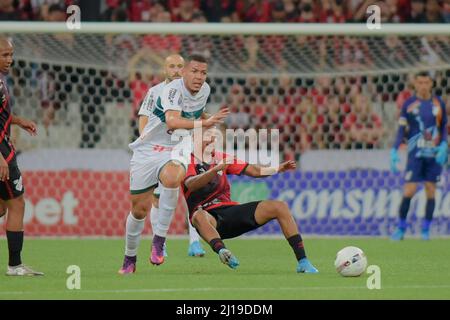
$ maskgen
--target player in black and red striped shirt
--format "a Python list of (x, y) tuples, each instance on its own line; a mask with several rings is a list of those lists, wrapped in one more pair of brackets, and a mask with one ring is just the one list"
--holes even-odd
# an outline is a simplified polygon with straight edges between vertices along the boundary
[(35, 271), (28, 267), (22, 264), (21, 257), (24, 236), (23, 227), (23, 223), (25, 204), (23, 196), (24, 192), (21, 173), (17, 165), (15, 149), (10, 140), (11, 125), (16, 124), (32, 135), (36, 135), (36, 127), (35, 123), (26, 119), (13, 115), (11, 109), (10, 97), (8, 91), (5, 76), (8, 73), (13, 61), (13, 54), (14, 50), (11, 41), (5, 38), (0, 36), (0, 200), (0, 216), (7, 212), (6, 232), (9, 252), (9, 261), (6, 274), (15, 276), (36, 275), (43, 275), (43, 273)]
[[(267, 168), (239, 161), (225, 154), (213, 150), (214, 137), (213, 130), (203, 133), (203, 141), (193, 141), (197, 146), (191, 156), (191, 162), (187, 171), (183, 186), (184, 195), (188, 206), (190, 221), (205, 241), (209, 243), (213, 250), (218, 253), (221, 261), (234, 269), (239, 265), (237, 258), (226, 248), (222, 239), (233, 238), (260, 227), (273, 219), (277, 220), (288, 242), (291, 246), (298, 262), (297, 267), (297, 272), (304, 273), (317, 273), (317, 270), (306, 257), (303, 241), (288, 206), (284, 201), (270, 200), (258, 201), (242, 204), (230, 200), (230, 186), (226, 174), (245, 175), (253, 177), (263, 177), (282, 172), (295, 169), (297, 165), (292, 161), (282, 163), (278, 168)], [(206, 148), (211, 151), (211, 161), (206, 161), (204, 157)]]

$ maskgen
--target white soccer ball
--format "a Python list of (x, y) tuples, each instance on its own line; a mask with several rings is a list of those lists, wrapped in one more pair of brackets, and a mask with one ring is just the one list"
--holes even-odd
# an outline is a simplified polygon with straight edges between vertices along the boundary
[(359, 276), (366, 270), (367, 264), (367, 258), (364, 252), (359, 248), (353, 246), (349, 246), (344, 248), (337, 253), (335, 263), (335, 267), (338, 273), (345, 277), (354, 277)]

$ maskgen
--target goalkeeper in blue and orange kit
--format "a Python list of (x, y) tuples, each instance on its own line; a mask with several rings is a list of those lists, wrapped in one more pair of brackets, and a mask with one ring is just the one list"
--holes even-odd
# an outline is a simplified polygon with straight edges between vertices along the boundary
[(423, 240), (429, 240), (429, 232), (435, 206), (435, 197), (436, 183), (439, 182), (443, 167), (447, 163), (448, 153), (447, 128), (447, 119), (445, 105), (441, 98), (432, 94), (433, 80), (427, 72), (420, 72), (415, 77), (415, 95), (408, 99), (402, 107), (399, 122), (399, 127), (395, 143), (391, 151), (391, 170), (395, 172), (399, 169), (397, 167), (399, 160), (398, 149), (406, 137), (408, 155), (404, 179), (405, 181), (402, 201), (400, 206), (398, 227), (391, 237), (392, 240), (403, 240), (407, 226), (406, 218), (410, 207), (411, 199), (417, 191), (417, 183), (424, 182), (427, 199), (425, 217), (423, 221), (421, 235)]

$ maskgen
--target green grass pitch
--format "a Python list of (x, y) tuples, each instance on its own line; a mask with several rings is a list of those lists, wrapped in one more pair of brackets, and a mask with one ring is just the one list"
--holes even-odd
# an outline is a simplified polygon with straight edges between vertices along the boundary
[[(124, 240), (30, 240), (26, 240), (23, 256), (24, 262), (46, 273), (44, 277), (27, 278), (0, 276), (0, 299), (220, 299), (450, 299), (450, 255), (448, 239), (433, 239), (427, 243), (413, 238), (395, 244), (387, 239), (355, 238), (307, 238), (305, 242), (308, 256), (319, 270), (320, 274), (299, 274), (295, 273), (296, 263), (291, 249), (284, 239), (239, 239), (226, 241), (227, 246), (239, 258), (241, 266), (235, 271), (220, 263), (218, 256), (208, 248), (206, 256), (202, 258), (187, 257), (187, 239), (169, 239), (167, 244), (169, 257), (163, 265), (156, 267), (148, 263), (150, 239), (142, 241), (138, 257), (137, 273), (126, 277), (116, 274), (122, 261)], [(354, 278), (344, 278), (337, 274), (333, 265), (336, 252), (347, 245), (354, 245), (364, 249), (370, 265), (378, 265), (381, 269), (381, 290), (369, 290), (366, 285), (369, 274)], [(66, 282), (69, 276), (66, 272), (68, 265), (78, 265), (81, 270), (81, 290), (67, 290)], [(0, 239), (0, 261), (2, 274), (6, 267), (7, 256), (5, 239)]]

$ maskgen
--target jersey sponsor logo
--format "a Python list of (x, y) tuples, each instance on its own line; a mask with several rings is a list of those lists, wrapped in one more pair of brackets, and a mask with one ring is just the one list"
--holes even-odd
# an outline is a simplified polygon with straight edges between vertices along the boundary
[(13, 183), (15, 185), (15, 189), (20, 192), (21, 190), (22, 192), (23, 187), (22, 180), (22, 176), (20, 176), (19, 179), (14, 180)]
[(181, 95), (180, 94), (178, 101), (178, 105), (181, 106), (183, 101), (183, 99)]
[(154, 96), (153, 91), (151, 94), (147, 95), (147, 96), (143, 103), (145, 109), (146, 109), (151, 112), (153, 108), (154, 100)]
[(172, 88), (169, 90), (168, 99), (171, 105), (174, 105), (174, 99), (177, 92), (177, 89), (173, 88)]

